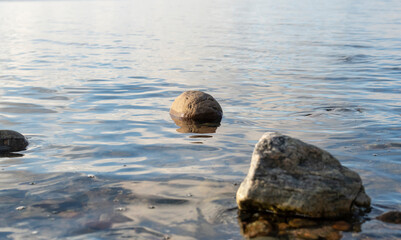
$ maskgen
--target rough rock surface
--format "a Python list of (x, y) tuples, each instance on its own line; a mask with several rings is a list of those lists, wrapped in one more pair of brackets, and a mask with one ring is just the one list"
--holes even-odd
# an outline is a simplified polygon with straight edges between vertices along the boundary
[(193, 120), (199, 122), (220, 122), (222, 118), (223, 114), (222, 108), (216, 100), (210, 95), (206, 93), (199, 91), (186, 91), (176, 98), (172, 105), (170, 109), (170, 115), (176, 118)]
[(9, 130), (0, 130), (0, 152), (4, 153), (5, 152), (15, 152), (25, 150), (28, 145), (28, 142), (25, 137), (21, 134), (15, 131)]
[(360, 207), (370, 207), (370, 199), (365, 192), (360, 176), (355, 172), (341, 165), (339, 161), (329, 153), (317, 147), (278, 133), (269, 132), (264, 134), (255, 147), (248, 175), (241, 184), (237, 192), (237, 204), (241, 210), (266, 210), (279, 213), (319, 218), (332, 218), (348, 216)]

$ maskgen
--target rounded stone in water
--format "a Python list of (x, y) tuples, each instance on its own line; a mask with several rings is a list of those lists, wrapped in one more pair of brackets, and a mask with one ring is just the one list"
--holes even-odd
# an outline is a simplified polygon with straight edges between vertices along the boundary
[(399, 211), (389, 211), (391, 212), (387, 212), (377, 217), (376, 218), (384, 222), (397, 224), (401, 224), (401, 212)]
[(199, 91), (186, 91), (177, 97), (173, 103), (170, 109), (170, 115), (175, 118), (183, 120), (192, 120), (198, 122), (206, 122), (217, 123), (221, 121), (223, 114), (222, 108), (216, 100), (210, 95), (206, 93)]
[(11, 130), (0, 130), (0, 152), (15, 152), (25, 150), (28, 145), (28, 142), (26, 138), (21, 134), (15, 131)]

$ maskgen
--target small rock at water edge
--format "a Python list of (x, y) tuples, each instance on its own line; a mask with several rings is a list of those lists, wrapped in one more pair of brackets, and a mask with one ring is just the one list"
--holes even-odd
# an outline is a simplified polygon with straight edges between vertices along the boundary
[(170, 109), (170, 115), (174, 118), (182, 119), (187, 120), (193, 120), (199, 122), (208, 122), (217, 123), (221, 121), (223, 114), (222, 108), (216, 100), (210, 95), (206, 93), (199, 91), (186, 91), (177, 97), (174, 101)]
[(25, 150), (28, 145), (28, 141), (27, 140), (23, 135), (15, 131), (11, 130), (0, 130), (0, 153), (5, 152), (15, 152)]
[(341, 165), (339, 161), (329, 153), (317, 147), (288, 136), (273, 132), (269, 132), (264, 134), (256, 145), (254, 150), (248, 175), (241, 184), (237, 192), (237, 203), (240, 210), (265, 211), (317, 218), (334, 218), (350, 216), (357, 210), (363, 210), (370, 206), (370, 197), (365, 193), (360, 176), (355, 172)]
[(377, 217), (377, 219), (382, 221), (384, 222), (397, 224), (401, 224), (401, 212), (399, 211), (392, 211), (385, 213)]

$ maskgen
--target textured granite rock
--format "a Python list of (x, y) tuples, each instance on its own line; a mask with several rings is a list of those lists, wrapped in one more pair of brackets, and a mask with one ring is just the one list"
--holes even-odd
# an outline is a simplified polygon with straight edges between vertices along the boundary
[(360, 176), (355, 172), (341, 165), (339, 161), (329, 153), (317, 147), (288, 136), (273, 132), (269, 132), (264, 134), (255, 147), (252, 158), (251, 165), (247, 176), (241, 184), (237, 192), (237, 204), (241, 210), (262, 211), (266, 210), (271, 212), (319, 218), (333, 218), (349, 216), (356, 210), (370, 207), (370, 199), (365, 192)]
[(220, 122), (222, 118), (223, 114), (222, 108), (216, 100), (210, 95), (206, 93), (199, 91), (186, 91), (176, 98), (172, 105), (170, 109), (170, 114), (173, 118), (177, 118), (187, 120), (193, 120), (199, 122)]
[(15, 131), (9, 130), (0, 130), (0, 152), (4, 153), (7, 152), (15, 152), (25, 150), (28, 145), (28, 142), (26, 138), (21, 134)]

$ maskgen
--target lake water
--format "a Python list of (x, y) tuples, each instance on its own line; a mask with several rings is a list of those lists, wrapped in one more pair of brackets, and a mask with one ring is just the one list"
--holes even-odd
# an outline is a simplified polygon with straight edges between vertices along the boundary
[[(401, 226), (375, 220), (376, 216), (391, 210), (401, 210), (401, 0), (335, 1), (212, 0), (165, 1), (161, 0), (1, 1), (0, 7), (0, 129), (13, 129), (26, 135), (30, 143), (28, 150), (16, 154), (2, 155), (0, 159), (0, 239), (243, 239), (234, 197), (239, 184), (247, 173), (254, 145), (265, 131), (278, 131), (328, 150), (346, 166), (359, 173), (372, 200), (372, 212), (351, 223), (353, 229), (339, 233), (346, 239), (401, 239)], [(222, 105), (224, 116), (220, 127), (211, 134), (182, 133), (169, 116), (169, 109), (174, 99), (182, 92), (191, 89), (204, 91), (214, 96)], [(280, 236), (288, 240), (292, 236)]]

